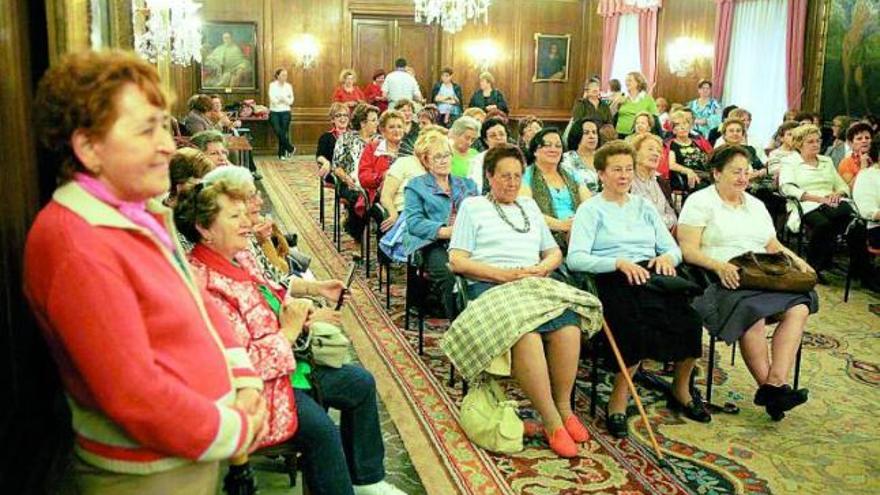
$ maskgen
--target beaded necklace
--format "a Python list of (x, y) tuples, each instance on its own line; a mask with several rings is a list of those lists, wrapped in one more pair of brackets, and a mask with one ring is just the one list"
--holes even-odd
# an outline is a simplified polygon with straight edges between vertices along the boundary
[(521, 228), (516, 227), (507, 216), (492, 194), (491, 193), (487, 195), (487, 197), (494, 207), (501, 219), (517, 233), (527, 233), (530, 229), (530, 221), (523, 207), (514, 199), (513, 204), (517, 206), (524, 220), (524, 226)]

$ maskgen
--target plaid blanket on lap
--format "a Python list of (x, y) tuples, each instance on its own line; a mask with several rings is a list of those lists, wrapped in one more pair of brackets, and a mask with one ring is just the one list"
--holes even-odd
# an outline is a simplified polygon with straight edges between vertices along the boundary
[(521, 336), (534, 330), (541, 325), (561, 315), (568, 308), (581, 316), (581, 329), (590, 336), (602, 328), (602, 309), (600, 301), (591, 294), (550, 278), (530, 277), (494, 287), (469, 303), (464, 311), (454, 321), (442, 339), (440, 347), (465, 379), (472, 380), (485, 370), (495, 358), (510, 350)]

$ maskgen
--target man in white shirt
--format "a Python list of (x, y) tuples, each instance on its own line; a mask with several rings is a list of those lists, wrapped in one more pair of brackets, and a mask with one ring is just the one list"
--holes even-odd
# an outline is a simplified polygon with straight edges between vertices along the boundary
[(416, 79), (406, 71), (407, 62), (404, 58), (400, 58), (395, 61), (395, 70), (386, 76), (385, 80), (382, 86), (382, 90), (389, 102), (389, 108), (393, 108), (395, 103), (401, 99), (408, 99), (419, 102), (423, 102), (424, 98), (422, 96)]

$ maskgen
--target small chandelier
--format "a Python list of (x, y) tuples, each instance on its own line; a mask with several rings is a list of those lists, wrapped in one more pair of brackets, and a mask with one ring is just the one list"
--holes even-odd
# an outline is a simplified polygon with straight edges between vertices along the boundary
[(468, 20), (476, 20), (482, 17), (483, 24), (488, 22), (488, 10), (491, 0), (414, 0), (415, 6), (415, 21), (427, 24), (437, 23), (441, 25), (444, 31), (453, 34), (462, 30)]
[(201, 21), (197, 15), (202, 5), (191, 0), (132, 0), (132, 9), (134, 32), (134, 50), (152, 63), (167, 54), (172, 64), (187, 66), (193, 61), (201, 63)]

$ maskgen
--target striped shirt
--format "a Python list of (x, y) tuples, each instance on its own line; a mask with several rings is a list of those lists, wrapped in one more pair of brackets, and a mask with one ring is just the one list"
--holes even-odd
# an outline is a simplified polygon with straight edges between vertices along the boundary
[[(485, 196), (465, 198), (456, 217), (449, 249), (458, 249), (470, 253), (470, 259), (476, 261), (503, 268), (529, 267), (538, 264), (541, 259), (541, 252), (558, 247), (545, 221), (542, 213), (533, 199), (520, 197), (515, 200), (522, 207), (529, 219), (530, 229), (524, 233), (517, 232), (500, 217), (494, 206)], [(521, 229), (525, 223), (519, 208), (513, 204), (499, 206), (513, 225)]]

